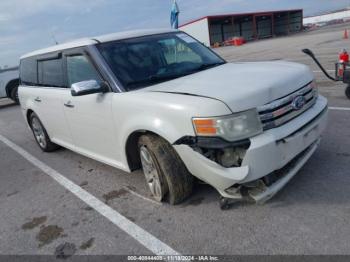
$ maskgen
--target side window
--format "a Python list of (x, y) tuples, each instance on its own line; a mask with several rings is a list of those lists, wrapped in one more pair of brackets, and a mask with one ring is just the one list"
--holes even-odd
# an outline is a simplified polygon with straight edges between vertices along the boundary
[(55, 87), (65, 87), (63, 74), (62, 59), (49, 59), (51, 60), (46, 60), (38, 61), (38, 68), (39, 84), (44, 86)]
[(98, 73), (94, 67), (88, 59), (83, 55), (78, 55), (74, 56), (68, 56), (67, 59), (67, 71), (68, 85), (71, 86), (72, 84), (84, 81), (95, 80), (99, 82), (102, 81), (102, 80)]
[(37, 62), (35, 58), (29, 57), (31, 58), (26, 58), (21, 60), (20, 65), (20, 75), (21, 83), (25, 85), (37, 85), (38, 81), (37, 76)]

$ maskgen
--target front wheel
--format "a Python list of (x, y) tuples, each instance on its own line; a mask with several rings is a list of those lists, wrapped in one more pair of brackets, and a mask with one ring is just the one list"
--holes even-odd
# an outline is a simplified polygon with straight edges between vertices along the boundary
[(42, 151), (47, 152), (51, 152), (56, 150), (60, 147), (59, 146), (51, 142), (51, 141), (47, 133), (45, 128), (38, 117), (34, 112), (30, 116), (30, 126), (34, 135), (34, 137), (37, 143), (42, 150)]
[(161, 202), (167, 197), (170, 204), (174, 205), (180, 203), (192, 193), (193, 181), (193, 176), (190, 174), (182, 161), (171, 145), (166, 141), (158, 136), (151, 134), (141, 136), (139, 140), (139, 149), (141, 162), (146, 181), (151, 192), (155, 200)]
[(350, 98), (350, 85), (348, 85), (345, 91), (346, 96), (349, 100)]

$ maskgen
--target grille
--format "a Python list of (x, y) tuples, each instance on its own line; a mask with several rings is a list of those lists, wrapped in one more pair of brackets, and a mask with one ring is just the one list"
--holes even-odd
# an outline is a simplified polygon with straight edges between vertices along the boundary
[[(312, 83), (310, 83), (297, 91), (287, 96), (260, 107), (258, 109), (259, 114), (264, 130), (267, 130), (278, 127), (286, 123), (300, 115), (312, 107), (315, 103), (317, 99), (318, 94), (317, 90)], [(296, 102), (299, 102), (295, 100), (299, 100), (301, 104)]]

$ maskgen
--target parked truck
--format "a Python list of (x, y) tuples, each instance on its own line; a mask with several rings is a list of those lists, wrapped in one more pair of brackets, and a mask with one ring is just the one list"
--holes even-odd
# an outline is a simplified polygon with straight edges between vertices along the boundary
[(18, 95), (19, 77), (18, 67), (12, 67), (14, 68), (0, 69), (0, 98), (4, 98), (7, 97), (13, 100), (14, 102), (19, 103)]

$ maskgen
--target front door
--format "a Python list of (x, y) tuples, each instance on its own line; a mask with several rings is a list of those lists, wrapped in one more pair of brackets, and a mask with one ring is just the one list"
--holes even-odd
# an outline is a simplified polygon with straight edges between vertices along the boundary
[[(116, 135), (112, 115), (112, 105), (113, 91), (107, 93), (103, 93), (78, 96), (72, 96), (70, 93), (64, 97), (64, 111), (69, 124), (76, 150), (83, 154), (108, 164), (118, 166), (117, 151), (115, 139)], [(82, 54), (65, 55), (66, 65), (66, 69), (68, 86), (82, 81), (95, 80), (98, 82), (104, 81), (98, 71), (92, 63), (87, 55)]]

